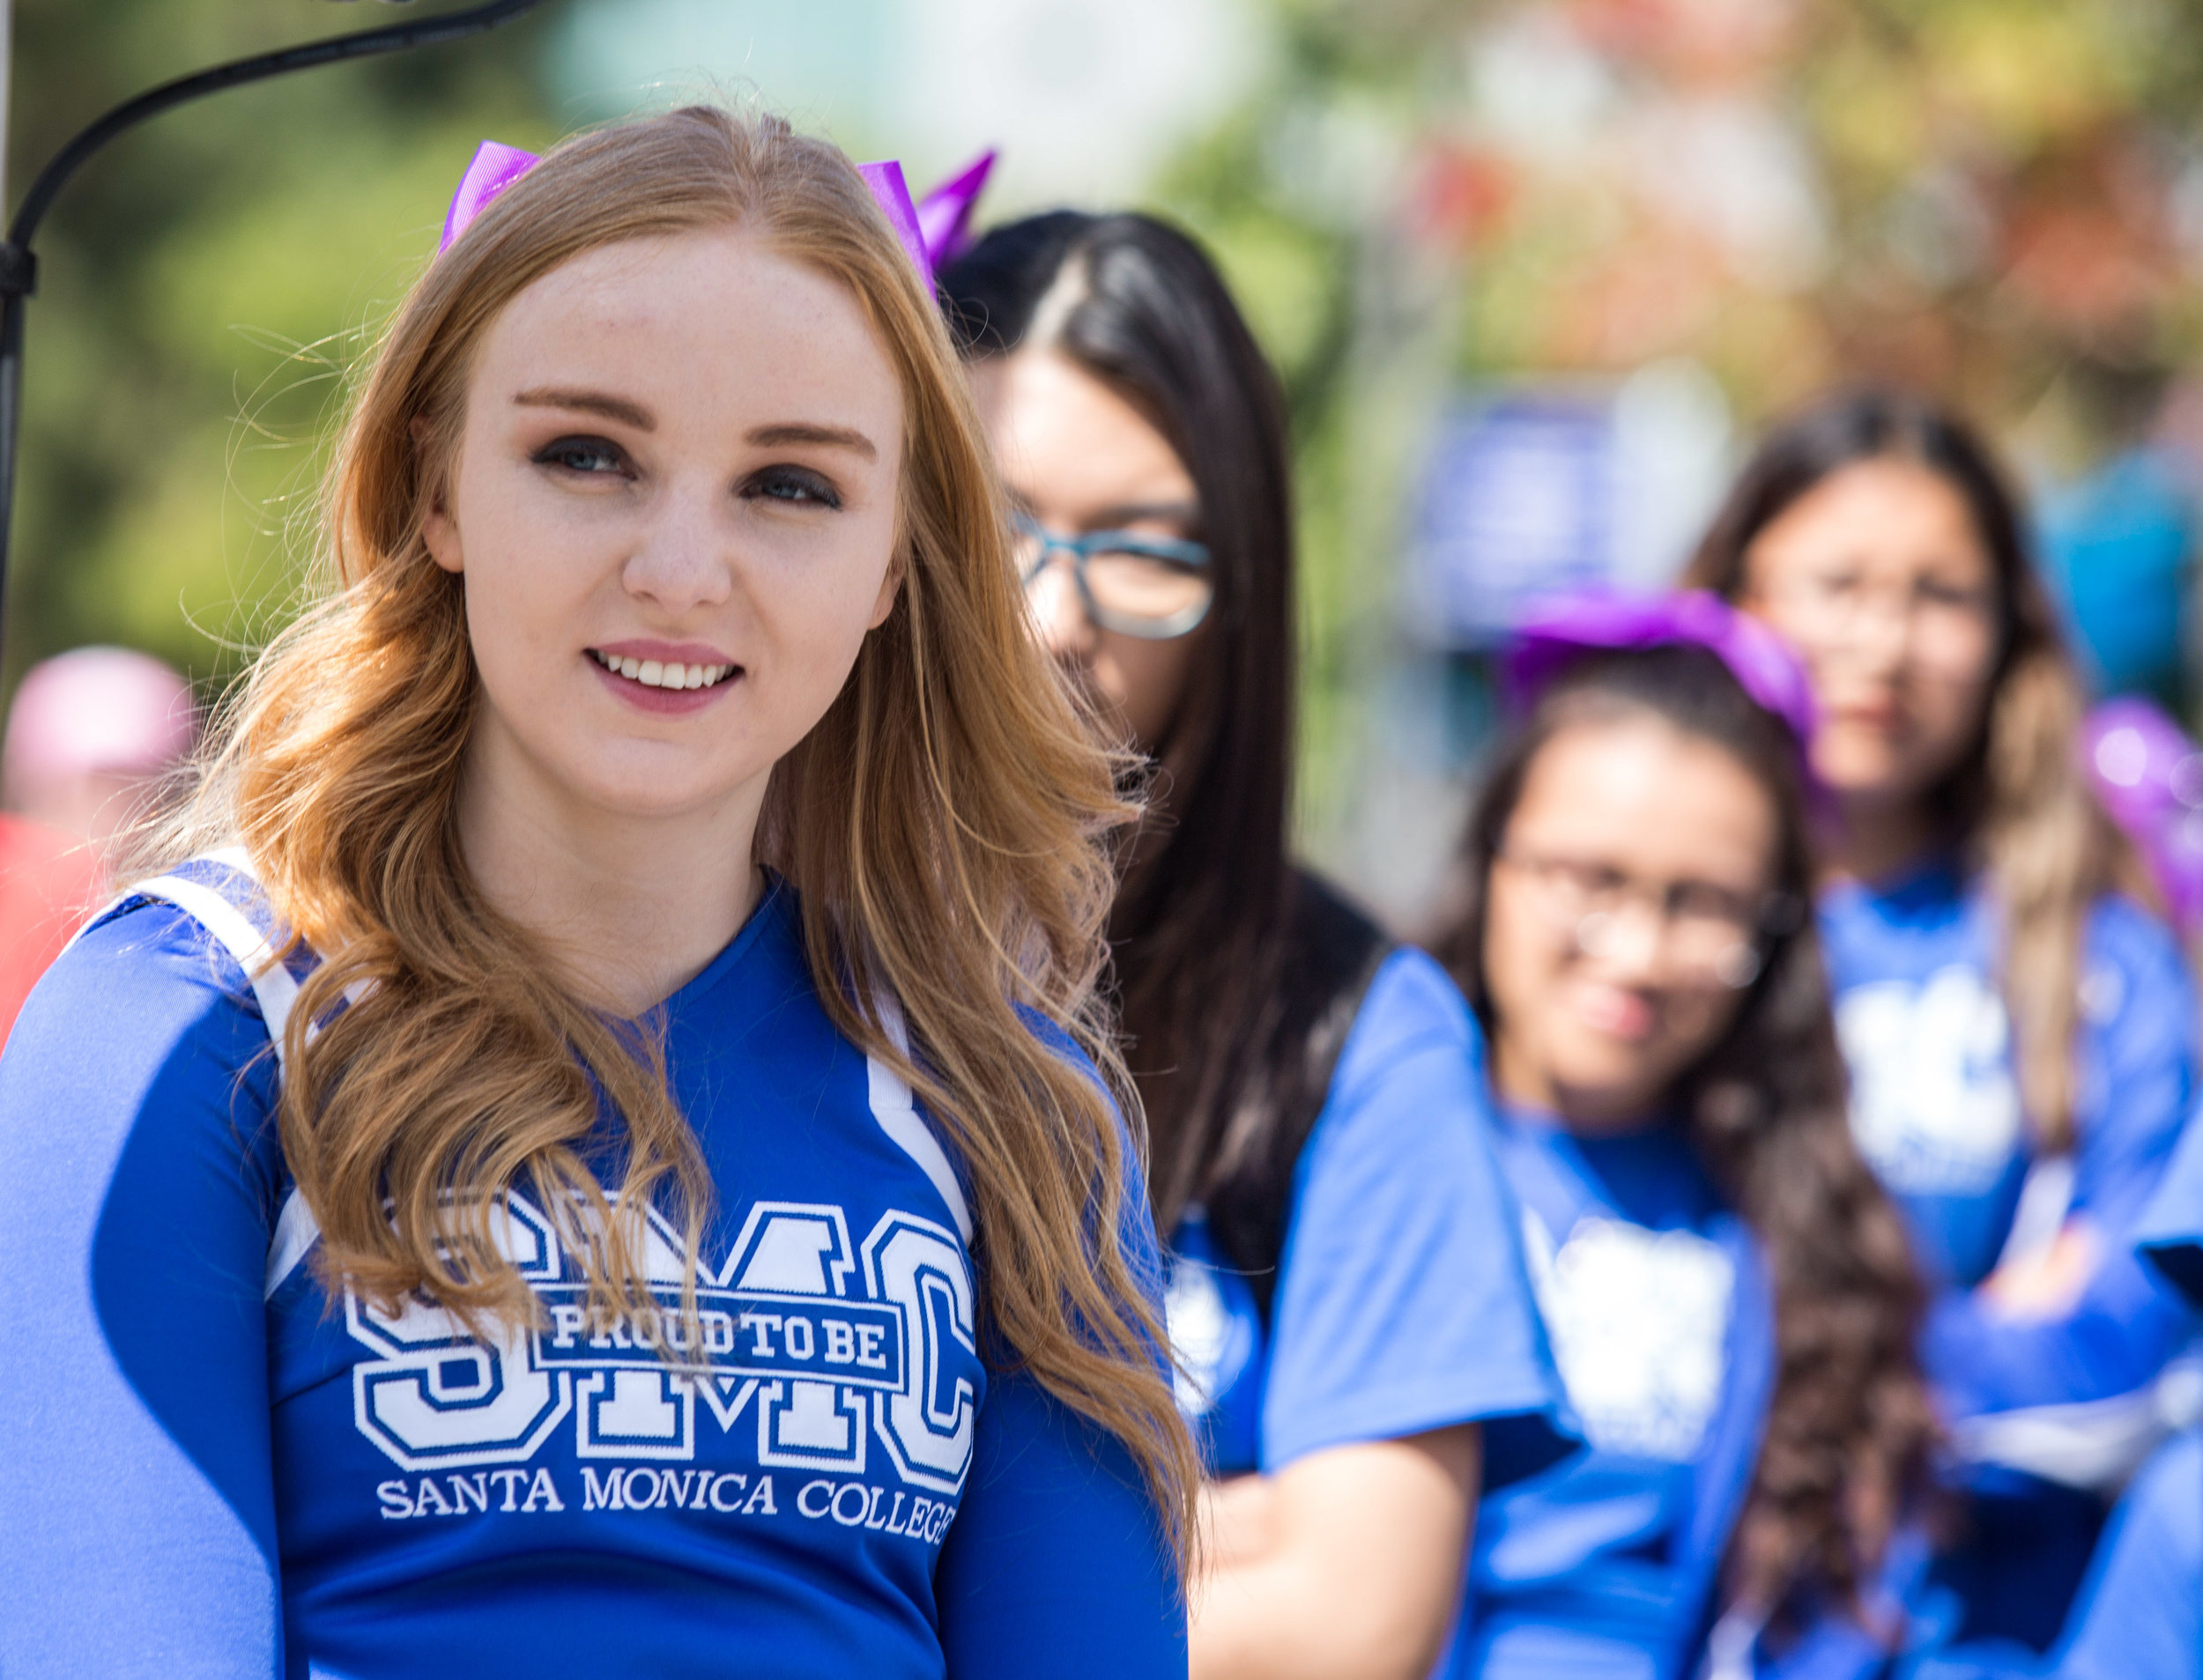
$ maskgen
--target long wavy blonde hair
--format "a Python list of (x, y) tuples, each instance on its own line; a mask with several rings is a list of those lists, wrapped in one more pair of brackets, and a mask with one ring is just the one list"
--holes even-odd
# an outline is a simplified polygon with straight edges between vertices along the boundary
[[(322, 956), (289, 1022), (279, 1131), (288, 1166), (322, 1227), (323, 1275), (387, 1306), (420, 1291), (473, 1324), (531, 1322), (538, 1304), (496, 1245), (495, 1197), (510, 1185), (584, 1225), (591, 1284), (613, 1311), (647, 1299), (640, 1209), (653, 1205), (683, 1230), (693, 1262), (713, 1196), (696, 1138), (670, 1095), (655, 1030), (619, 1024), (486, 899), (463, 857), (454, 812), (478, 693), (459, 580), (434, 565), (420, 532), (453, 459), (473, 347), (516, 292), (580, 253), (619, 241), (732, 225), (845, 286), (864, 310), (904, 391), (907, 445), (900, 480), (901, 597), (823, 719), (772, 772), (756, 858), (797, 888), (808, 962), (824, 1004), (844, 1035), (907, 1077), (961, 1159), (975, 1213), (975, 1252), (995, 1351), (1130, 1447), (1183, 1558), (1198, 1476), (1166, 1375), (1151, 1252), (1138, 1230), (1139, 1115), (1098, 994), (1112, 880), (1109, 834), (1132, 815), (1115, 791), (1111, 766), (1053, 679), (1024, 624), (997, 479), (935, 300), (844, 156), (779, 122), (695, 107), (569, 139), (495, 201), (414, 286), (367, 368), (327, 485), (321, 600), (261, 655), (217, 736), (194, 794), (158, 847), (168, 862), (219, 840), (241, 840), (293, 936)], [(1092, 1058), (1102, 1081), (1050, 1047), (1024, 1010), (1054, 1024)], [(620, 1121), (607, 1166), (599, 1088)], [(900, 1007), (909, 1050), (883, 1020), (885, 998)]]

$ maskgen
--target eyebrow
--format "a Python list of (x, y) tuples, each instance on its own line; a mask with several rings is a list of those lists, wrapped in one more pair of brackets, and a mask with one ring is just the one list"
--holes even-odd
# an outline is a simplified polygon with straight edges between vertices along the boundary
[[(627, 399), (591, 390), (536, 387), (517, 394), (513, 400), (516, 406), (559, 408), (597, 414), (645, 432), (656, 430), (656, 420), (647, 409)], [(753, 428), (746, 436), (753, 446), (768, 448), (792, 444), (810, 444), (848, 448), (871, 461), (878, 458), (878, 448), (867, 436), (857, 430), (809, 423), (786, 422)]]
[(868, 460), (878, 460), (878, 448), (869, 438), (857, 430), (806, 423), (782, 423), (755, 428), (748, 433), (748, 441), (761, 448), (794, 444), (811, 444), (848, 448)]
[(655, 431), (656, 420), (648, 410), (629, 400), (597, 391), (553, 388), (534, 388), (517, 394), (513, 400), (516, 406), (558, 408), (597, 414), (643, 432)]
[(1118, 504), (1099, 510), (1091, 522), (1091, 529), (1116, 529), (1144, 522), (1176, 522), (1191, 527), (1198, 524), (1200, 510), (1198, 504), (1191, 501)]

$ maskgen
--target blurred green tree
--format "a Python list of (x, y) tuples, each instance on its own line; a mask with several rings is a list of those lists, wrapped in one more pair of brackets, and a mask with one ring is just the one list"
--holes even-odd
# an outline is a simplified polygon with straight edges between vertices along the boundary
[[(476, 142), (487, 134), (525, 146), (547, 142), (557, 126), (538, 90), (543, 13), (486, 36), (388, 59), (325, 68), (220, 94), (165, 115), (117, 142), (70, 184), (41, 235), (41, 286), (28, 314), (24, 434), (4, 662), (11, 677), (49, 653), (91, 641), (123, 642), (167, 657), (211, 688), (238, 669), (241, 651), (278, 625), (297, 601), (323, 444), (356, 353), (432, 252), (448, 196)], [(309, 0), (17, 0), (8, 160), (10, 201), (65, 138), (109, 105), (168, 78), (232, 57), (383, 21), (397, 13)]]

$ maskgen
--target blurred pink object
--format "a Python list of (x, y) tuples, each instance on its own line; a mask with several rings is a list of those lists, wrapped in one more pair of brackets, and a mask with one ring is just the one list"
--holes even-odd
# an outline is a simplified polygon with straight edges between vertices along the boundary
[(93, 647), (74, 650), (39, 663), (26, 675), (13, 699), (0, 752), (0, 788), (10, 809), (85, 840), (103, 842), (137, 813), (140, 796), (148, 784), (181, 763), (190, 753), (197, 736), (197, 712), (189, 685), (178, 672), (147, 655), (118, 648)]

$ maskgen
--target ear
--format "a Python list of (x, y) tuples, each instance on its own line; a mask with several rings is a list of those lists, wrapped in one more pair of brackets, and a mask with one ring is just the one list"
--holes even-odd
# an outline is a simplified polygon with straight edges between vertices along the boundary
[[(448, 468), (443, 483), (422, 522), (421, 531), (424, 542), (437, 566), (456, 575), (464, 572), (458, 526), (444, 505), (449, 480)], [(428, 430), (425, 419), (417, 415), (411, 423), (411, 433), (417, 449), (424, 444)]]
[(899, 544), (883, 579), (868, 622), (868, 629), (878, 629), (891, 613), (905, 577), (906, 563), (902, 548)]

